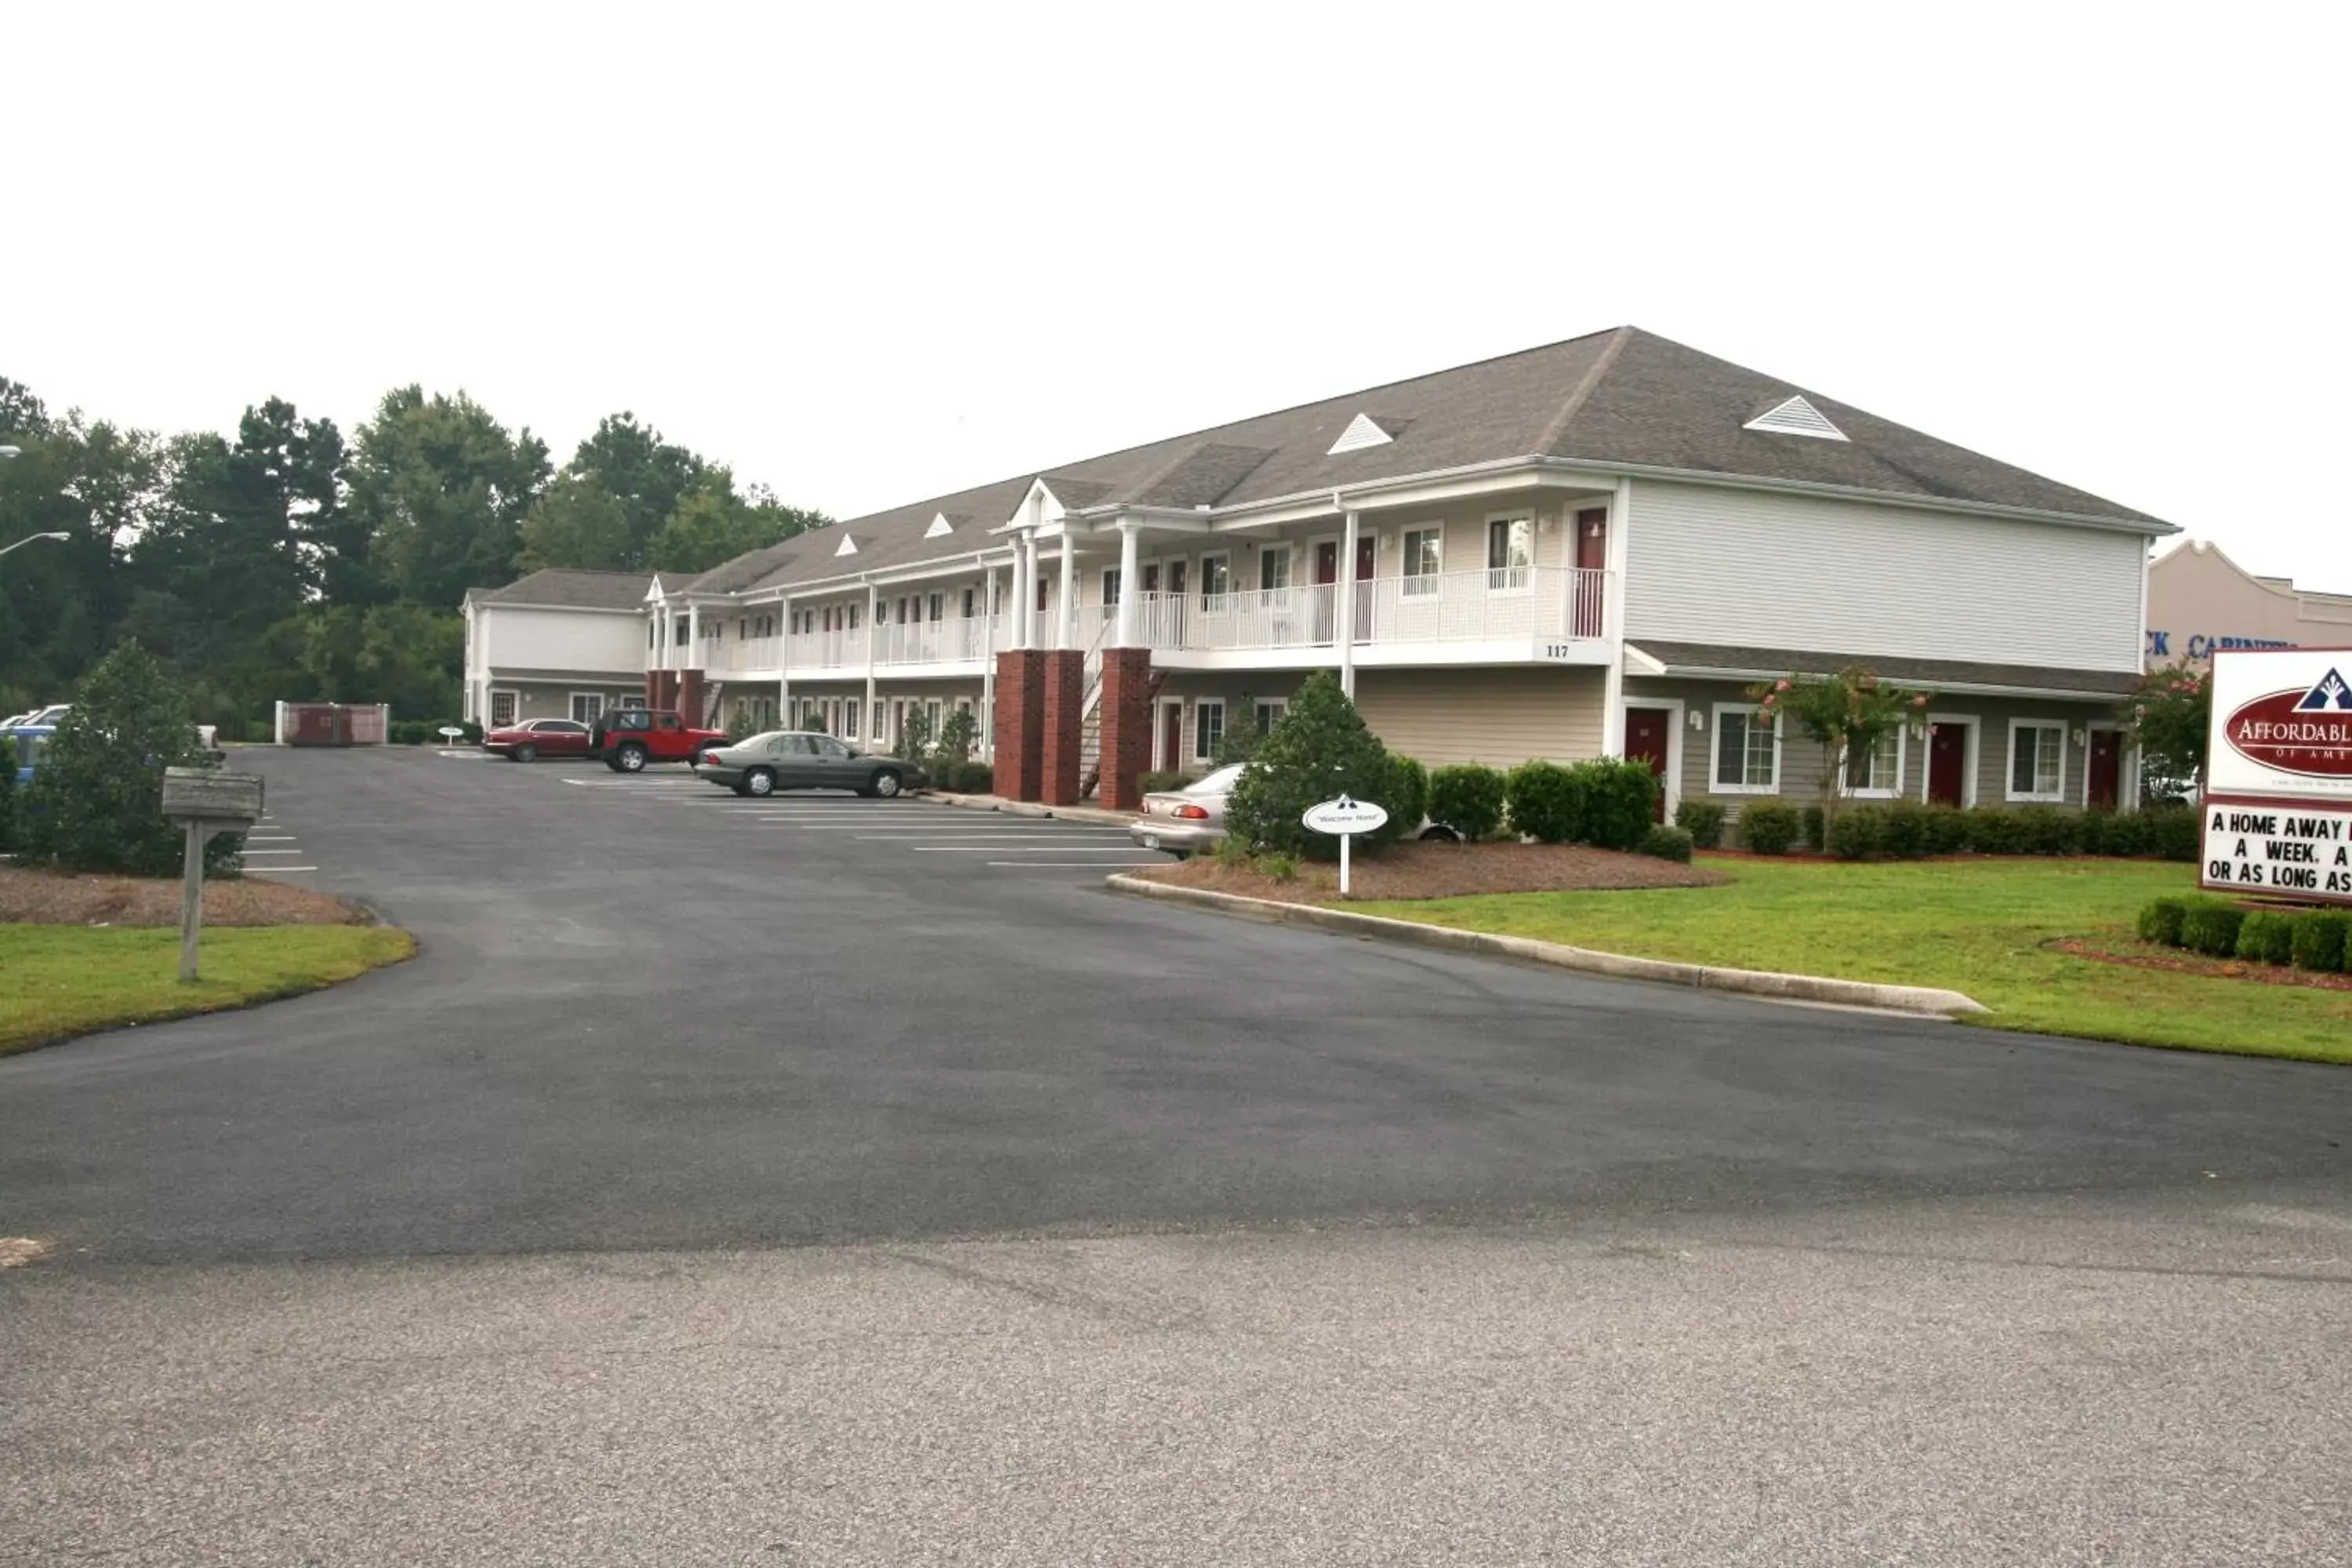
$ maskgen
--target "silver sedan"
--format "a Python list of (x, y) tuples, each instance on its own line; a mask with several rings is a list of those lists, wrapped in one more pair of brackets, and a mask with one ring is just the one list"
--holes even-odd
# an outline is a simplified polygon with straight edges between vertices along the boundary
[(1143, 798), (1141, 816), (1129, 826), (1130, 837), (1143, 848), (1170, 853), (1181, 858), (1208, 851), (1225, 836), (1224, 821), (1228, 799), (1245, 765), (1237, 763), (1222, 767), (1177, 791), (1150, 793)]

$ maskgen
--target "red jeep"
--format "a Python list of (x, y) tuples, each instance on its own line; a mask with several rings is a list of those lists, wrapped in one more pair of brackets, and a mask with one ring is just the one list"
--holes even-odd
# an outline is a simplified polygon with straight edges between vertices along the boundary
[(725, 731), (689, 727), (677, 712), (627, 707), (607, 712), (596, 721), (591, 732), (588, 753), (616, 772), (635, 773), (655, 763), (695, 763), (706, 752), (726, 744)]

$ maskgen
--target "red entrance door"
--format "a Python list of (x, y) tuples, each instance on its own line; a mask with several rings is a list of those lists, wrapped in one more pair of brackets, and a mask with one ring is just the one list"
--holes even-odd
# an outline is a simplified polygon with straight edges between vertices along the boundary
[(1608, 513), (1606, 509), (1589, 509), (1577, 512), (1575, 521), (1576, 542), (1575, 563), (1578, 571), (1571, 582), (1571, 626), (1575, 636), (1594, 638), (1601, 635), (1605, 597), (1603, 572), (1608, 563)]
[(1654, 804), (1654, 820), (1664, 822), (1668, 764), (1671, 710), (1629, 707), (1626, 715), (1624, 753), (1627, 759), (1646, 762), (1661, 784)]
[(2121, 731), (2111, 730), (2093, 730), (2090, 734), (2086, 805), (2093, 810), (2113, 810), (2117, 808), (2120, 790)]
[(1930, 802), (1957, 807), (1964, 805), (1969, 729), (1967, 725), (1947, 722), (1932, 725), (1929, 743), (1928, 792)]
[(1183, 736), (1183, 717), (1181, 704), (1172, 702), (1163, 706), (1161, 766), (1164, 771), (1174, 771), (1181, 767), (1181, 747)]
[(1319, 644), (1332, 641), (1336, 619), (1336, 588), (1339, 547), (1336, 540), (1323, 540), (1315, 543), (1313, 556), (1313, 579), (1316, 590), (1313, 610), (1314, 641)]

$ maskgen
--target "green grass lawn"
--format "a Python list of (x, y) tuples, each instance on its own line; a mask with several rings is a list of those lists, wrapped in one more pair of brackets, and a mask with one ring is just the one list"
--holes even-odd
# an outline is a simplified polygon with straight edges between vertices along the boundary
[(1990, 1026), (2118, 1040), (2143, 1045), (2352, 1062), (2352, 994), (2147, 969), (2067, 956), (2038, 945), (2053, 936), (2131, 941), (2135, 915), (2154, 896), (2193, 891), (2194, 869), (2187, 865), (2011, 859), (1856, 865), (1713, 858), (1732, 883), (1706, 889), (1498, 895), (1433, 900), (1349, 903), (1364, 912), (1660, 959), (1958, 989), (1992, 1010), (1969, 1021)]
[(406, 933), (388, 926), (300, 925), (209, 930), (203, 934), (199, 982), (184, 986), (176, 981), (179, 931), (174, 928), (0, 924), (0, 1055), (101, 1028), (230, 1008), (317, 989), (413, 955), (415, 947)]

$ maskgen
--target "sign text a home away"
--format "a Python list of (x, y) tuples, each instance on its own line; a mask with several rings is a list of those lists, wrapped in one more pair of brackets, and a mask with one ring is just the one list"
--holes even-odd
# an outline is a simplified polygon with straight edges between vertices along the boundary
[(2201, 884), (2215, 890), (2352, 905), (2352, 648), (2218, 650), (2212, 658), (2211, 709), (2202, 811)]

